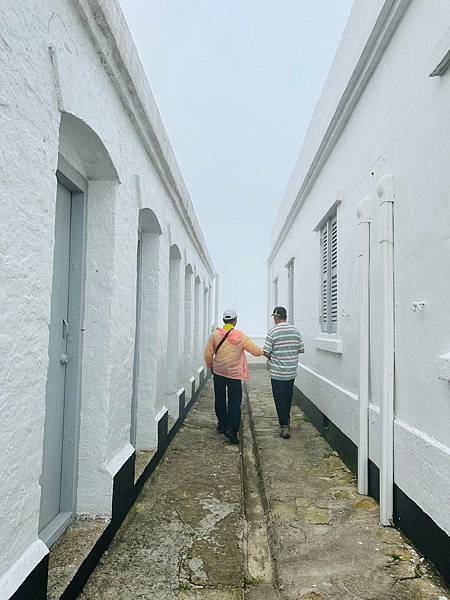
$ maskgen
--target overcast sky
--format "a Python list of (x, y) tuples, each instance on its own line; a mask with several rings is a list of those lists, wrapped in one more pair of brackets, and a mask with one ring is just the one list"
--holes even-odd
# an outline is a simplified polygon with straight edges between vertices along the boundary
[(264, 333), (266, 326), (266, 262), (270, 247), (270, 234), (281, 199), (297, 157), (305, 131), (329, 69), (351, 7), (351, 0), (183, 0), (121, 0), (121, 3), (207, 241), (221, 284), (220, 310), (234, 306), (240, 315), (240, 327), (250, 334)]

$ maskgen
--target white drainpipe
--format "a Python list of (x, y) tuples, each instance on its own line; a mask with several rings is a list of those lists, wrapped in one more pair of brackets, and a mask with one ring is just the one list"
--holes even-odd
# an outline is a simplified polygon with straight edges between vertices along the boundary
[(395, 196), (393, 176), (389, 174), (384, 176), (379, 182), (377, 188), (377, 193), (382, 214), (380, 247), (382, 254), (383, 308), (383, 373), (381, 414), (382, 440), (381, 467), (380, 476), (380, 523), (385, 526), (392, 525), (393, 515), (394, 455), (394, 310), (394, 218), (393, 207)]
[(359, 264), (360, 278), (360, 323), (359, 346), (359, 431), (358, 458), (358, 494), (368, 495), (369, 431), (369, 355), (370, 307), (370, 227), (373, 211), (373, 201), (366, 196), (357, 206), (357, 212), (360, 234)]

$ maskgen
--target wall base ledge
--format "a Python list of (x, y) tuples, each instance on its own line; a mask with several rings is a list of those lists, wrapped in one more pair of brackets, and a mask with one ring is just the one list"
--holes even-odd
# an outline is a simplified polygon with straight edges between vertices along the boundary
[[(16, 600), (27, 600), (32, 597), (41, 600), (46, 598), (48, 563), (48, 548), (39, 538), (30, 546), (3, 576), (0, 580), (0, 590), (5, 595), (4, 597)], [(22, 578), (24, 573), (29, 573), (24, 581)]]

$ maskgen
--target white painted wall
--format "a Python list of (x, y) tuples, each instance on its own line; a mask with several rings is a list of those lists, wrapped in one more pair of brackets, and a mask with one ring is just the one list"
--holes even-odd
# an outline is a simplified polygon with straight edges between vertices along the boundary
[[(450, 332), (448, 304), (450, 293), (450, 172), (447, 159), (450, 154), (450, 74), (430, 79), (429, 75), (450, 47), (450, 6), (445, 0), (435, 0), (432, 7), (420, 0), (396, 3), (356, 1), (285, 196), (274, 229), (269, 278), (269, 308), (273, 305), (271, 280), (279, 276), (279, 304), (287, 305), (287, 262), (295, 256), (296, 282), (296, 323), (305, 339), (305, 353), (302, 357), (296, 385), (357, 444), (359, 435), (358, 376), (359, 361), (358, 226), (355, 206), (367, 195), (377, 204), (376, 186), (381, 177), (391, 172), (395, 182), (394, 227), (396, 371), (395, 376), (395, 482), (445, 531), (450, 534), (450, 514), (443, 509), (450, 492), (450, 382), (438, 378), (439, 357), (450, 351)], [(381, 333), (381, 258), (380, 254), (381, 212), (377, 207), (371, 225), (370, 458), (380, 465)], [(319, 333), (319, 235), (315, 228), (335, 200), (342, 199), (338, 209), (338, 332), (334, 337)], [(387, 40), (384, 18), (398, 26), (386, 48), (382, 42)], [(412, 312), (413, 301), (425, 301), (425, 311)], [(362, 54), (370, 46), (372, 54)]]
[[(0, 404), (2, 469), (0, 477), (0, 589), (14, 590), (44, 555), (38, 536), (38, 527), (48, 345), (58, 152), (88, 180), (86, 283), (77, 513), (111, 515), (112, 477), (134, 451), (129, 442), (134, 350), (135, 318), (136, 252), (140, 209), (148, 208), (154, 213), (162, 232), (159, 238), (159, 265), (146, 275), (157, 284), (144, 303), (158, 306), (153, 319), (142, 328), (141, 335), (152, 346), (147, 355), (148, 369), (142, 383), (138, 415), (146, 424), (138, 430), (138, 446), (144, 448), (156, 445), (157, 416), (165, 406), (168, 305), (169, 247), (176, 243), (181, 251), (179, 307), (182, 322), (184, 311), (184, 269), (188, 262), (205, 286), (213, 286), (214, 271), (195, 213), (137, 54), (117, 2), (110, 0), (19, 0), (1, 8), (2, 35), (0, 41), (1, 136), (0, 147), (0, 259), (2, 266), (0, 277)], [(180, 351), (177, 366), (181, 384), (202, 365), (202, 334), (187, 358)], [(180, 327), (179, 348), (184, 349), (184, 327)]]

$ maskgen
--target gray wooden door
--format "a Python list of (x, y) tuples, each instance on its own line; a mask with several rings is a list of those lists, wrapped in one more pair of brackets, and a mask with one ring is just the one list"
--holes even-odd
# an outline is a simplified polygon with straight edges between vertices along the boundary
[(40, 527), (41, 531), (60, 511), (64, 420), (66, 388), (66, 367), (68, 359), (68, 337), (70, 325), (68, 321), (71, 218), (72, 193), (58, 182), (55, 221), (55, 237), (49, 342), (49, 360), (46, 395), (46, 412), (44, 436), (43, 462), (41, 480), (41, 494)]

